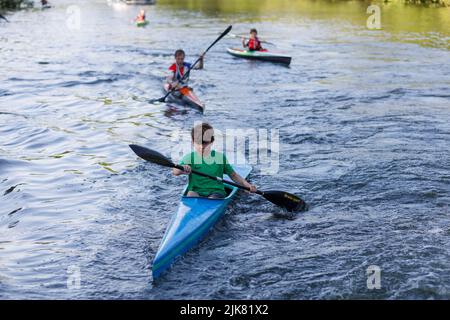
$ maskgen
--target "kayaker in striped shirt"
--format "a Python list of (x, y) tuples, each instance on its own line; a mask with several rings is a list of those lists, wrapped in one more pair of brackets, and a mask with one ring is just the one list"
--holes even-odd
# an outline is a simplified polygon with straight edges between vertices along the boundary
[(234, 171), (233, 167), (229, 163), (225, 155), (212, 149), (212, 145), (214, 141), (214, 129), (209, 123), (203, 123), (195, 126), (191, 131), (191, 136), (195, 151), (185, 155), (179, 163), (184, 167), (184, 171), (174, 168), (172, 173), (176, 176), (184, 174), (189, 175), (188, 193), (187, 194), (188, 197), (205, 197), (219, 199), (227, 197), (224, 185), (222, 182), (212, 180), (208, 178), (190, 173), (192, 169), (203, 173), (222, 178), (225, 173), (235, 182), (249, 188), (251, 192), (256, 192), (256, 187), (248, 182), (242, 177)]
[[(166, 81), (169, 83), (169, 90), (174, 88), (179, 89), (188, 86), (189, 74), (185, 79), (181, 80), (185, 73), (191, 66), (191, 64), (184, 61), (185, 57), (185, 52), (180, 49), (176, 50), (174, 55), (175, 59), (175, 63), (174, 63), (168, 68), (171, 72)], [(200, 54), (200, 60), (197, 66), (194, 67), (194, 69), (203, 69), (204, 62), (203, 58), (205, 54)]]
[(246, 42), (246, 38), (244, 36), (242, 39), (242, 43), (244, 48), (248, 48), (249, 51), (264, 51), (266, 50), (262, 48), (261, 43), (257, 35), (257, 30), (253, 28), (253, 29), (250, 30), (250, 36), (249, 41)]

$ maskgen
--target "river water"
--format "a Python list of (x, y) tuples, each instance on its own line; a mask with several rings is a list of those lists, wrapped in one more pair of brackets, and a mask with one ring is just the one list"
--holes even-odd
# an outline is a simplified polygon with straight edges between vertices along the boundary
[[(366, 26), (368, 3), (309, 1), (195, 1), (185, 8), (182, 1), (160, 1), (157, 5), (146, 7), (150, 25), (138, 29), (131, 21), (139, 8), (102, 1), (78, 1), (74, 8), (71, 1), (55, 1), (51, 10), (26, 10), (7, 15), (11, 23), (0, 23), (0, 299), (60, 299), (242, 299), (450, 299), (450, 40), (450, 8), (404, 7), (395, 2), (381, 5), (382, 30), (369, 30)], [(279, 169), (277, 174), (263, 174), (264, 164), (255, 164), (250, 180), (261, 188), (285, 190), (302, 196), (311, 208), (291, 219), (279, 218), (280, 210), (261, 198), (242, 193), (208, 237), (182, 259), (159, 282), (152, 282), (150, 266), (171, 215), (175, 210), (186, 179), (172, 176), (168, 170), (140, 161), (128, 147), (131, 142), (147, 146), (169, 155), (180, 149), (178, 138), (200, 120), (207, 120), (220, 130), (265, 129), (279, 134)], [(291, 67), (241, 60), (226, 54), (226, 47), (239, 46), (239, 39), (226, 37), (206, 55), (204, 70), (192, 72), (192, 83), (199, 97), (207, 103), (204, 115), (192, 109), (146, 102), (161, 95), (161, 82), (176, 48), (184, 48), (191, 62), (231, 23), (233, 32), (239, 35), (254, 27), (277, 47), (266, 46), (292, 55)], [(381, 289), (367, 289), (367, 269), (372, 265), (380, 268)]]

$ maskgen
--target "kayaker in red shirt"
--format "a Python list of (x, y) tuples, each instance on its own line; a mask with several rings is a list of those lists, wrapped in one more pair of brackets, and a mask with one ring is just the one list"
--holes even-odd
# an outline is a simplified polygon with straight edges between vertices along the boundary
[(135, 19), (136, 22), (145, 22), (146, 18), (145, 14), (145, 10), (141, 9), (138, 15)]
[[(191, 66), (191, 64), (184, 61), (185, 57), (185, 52), (179, 48), (174, 55), (175, 59), (175, 63), (174, 63), (168, 68), (171, 72), (166, 81), (169, 83), (169, 90), (175, 88), (180, 89), (180, 88), (188, 86), (189, 75), (182, 80), (182, 78), (187, 71)], [(193, 68), (195, 69), (203, 69), (204, 62), (203, 58), (205, 54), (201, 54), (199, 64)]]
[(209, 123), (201, 123), (193, 127), (191, 131), (191, 136), (195, 151), (185, 155), (182, 159), (179, 164), (183, 166), (184, 171), (174, 168), (172, 173), (176, 176), (184, 174), (189, 175), (188, 193), (187, 194), (188, 197), (204, 197), (220, 199), (227, 196), (223, 182), (217, 181), (191, 173), (193, 169), (200, 172), (222, 178), (225, 173), (235, 182), (249, 188), (251, 192), (256, 192), (256, 187), (248, 182), (241, 176), (237, 173), (229, 163), (225, 155), (212, 149), (212, 145), (214, 141), (214, 129)]
[(257, 30), (253, 28), (253, 29), (250, 30), (250, 37), (248, 42), (246, 42), (246, 38), (244, 36), (242, 39), (242, 43), (244, 48), (248, 48), (249, 51), (264, 51), (266, 50), (262, 48), (261, 43), (257, 36)]

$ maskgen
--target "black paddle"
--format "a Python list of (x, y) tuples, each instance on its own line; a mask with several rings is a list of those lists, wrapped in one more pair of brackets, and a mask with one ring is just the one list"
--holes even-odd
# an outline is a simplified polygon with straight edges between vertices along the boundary
[[(306, 203), (298, 197), (289, 193), (281, 191), (263, 191), (257, 190), (256, 193), (262, 196), (267, 200), (278, 206), (282, 207), (291, 212), (305, 210), (307, 207)], [(169, 159), (163, 155), (153, 150), (140, 146), (132, 144), (130, 147), (139, 157), (147, 161), (167, 167), (172, 168), (176, 168), (184, 171), (183, 167), (175, 164)], [(192, 173), (234, 186), (238, 188), (250, 191), (248, 187), (243, 186), (230, 181), (225, 180), (219, 177), (213, 176), (192, 170)]]
[(7, 18), (0, 14), (0, 19), (4, 19), (6, 22), (10, 22), (9, 21)]
[[(237, 38), (244, 38), (248, 39), (248, 36), (243, 35), (239, 35), (233, 34), (231, 32), (230, 37)], [(263, 43), (271, 45), (276, 46), (274, 43), (268, 41), (262, 40), (260, 38), (260, 42)]]
[[(211, 45), (204, 51), (203, 55), (207, 53), (211, 48), (227, 34), (231, 31), (232, 27), (232, 25), (230, 25)], [(179, 79), (180, 82), (184, 80), (188, 76), (190, 72), (196, 65), (200, 61), (201, 57), (199, 57), (190, 67), (184, 74), (180, 80)], [(166, 98), (173, 92), (177, 90), (176, 88), (173, 89), (167, 92), (165, 96), (159, 99), (154, 100), (150, 100), (149, 103), (160, 102), (165, 102)]]

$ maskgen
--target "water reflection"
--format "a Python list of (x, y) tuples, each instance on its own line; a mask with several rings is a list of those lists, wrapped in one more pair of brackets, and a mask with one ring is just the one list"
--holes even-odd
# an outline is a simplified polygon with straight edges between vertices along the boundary
[[(369, 5), (374, 4), (380, 6), (382, 30), (389, 33), (397, 41), (417, 43), (426, 46), (450, 48), (450, 7), (432, 7), (425, 5), (405, 5), (403, 1), (339, 1), (317, 0), (296, 0), (284, 1), (262, 0), (249, 0), (245, 1), (235, 0), (161, 0), (160, 4), (171, 9), (199, 11), (207, 15), (215, 17), (230, 18), (240, 23), (263, 22), (267, 25), (275, 21), (289, 22), (293, 24), (300, 23), (306, 26), (312, 23), (305, 19), (328, 21), (331, 25), (335, 19), (349, 22), (354, 26), (364, 29), (369, 16), (366, 12)], [(274, 36), (268, 28), (264, 33)], [(276, 34), (276, 37), (283, 37), (283, 34)]]

